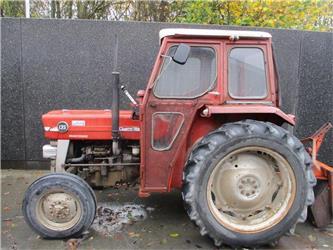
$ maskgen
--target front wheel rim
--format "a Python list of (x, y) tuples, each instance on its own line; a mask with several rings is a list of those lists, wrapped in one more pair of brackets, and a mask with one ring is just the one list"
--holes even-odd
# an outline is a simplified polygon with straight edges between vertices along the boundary
[(242, 233), (255, 233), (267, 230), (281, 221), (287, 214), (294, 201), (296, 193), (296, 178), (293, 170), (291, 166), (285, 158), (277, 152), (267, 148), (254, 146), (241, 148), (230, 153), (217, 163), (209, 178), (207, 188), (207, 196), (208, 206), (215, 219), (221, 224), (230, 230)]
[(79, 221), (82, 215), (82, 209), (81, 204), (76, 196), (68, 192), (61, 190), (53, 190), (52, 192), (48, 192), (44, 194), (38, 199), (36, 209), (36, 217), (40, 224), (47, 228), (51, 230), (58, 231), (64, 231), (74, 227)]

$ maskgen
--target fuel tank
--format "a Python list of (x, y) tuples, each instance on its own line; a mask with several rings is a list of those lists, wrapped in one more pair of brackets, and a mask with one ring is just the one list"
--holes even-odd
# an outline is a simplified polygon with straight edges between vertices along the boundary
[[(47, 113), (42, 116), (42, 121), (44, 128), (44, 133), (46, 138), (52, 140), (64, 139), (75, 140), (112, 140), (112, 114), (111, 110), (55, 110)], [(140, 121), (133, 118), (133, 111), (129, 110), (120, 110), (119, 127), (122, 139), (133, 140), (140, 140)]]

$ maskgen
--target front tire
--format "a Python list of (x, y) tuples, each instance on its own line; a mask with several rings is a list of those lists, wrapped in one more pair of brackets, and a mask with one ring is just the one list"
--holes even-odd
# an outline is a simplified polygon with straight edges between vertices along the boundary
[(291, 229), (297, 222), (306, 220), (307, 206), (313, 203), (314, 197), (312, 187), (317, 183), (311, 168), (311, 159), (298, 139), (282, 128), (273, 124), (249, 120), (226, 124), (209, 134), (200, 141), (193, 150), (187, 162), (184, 175), (183, 197), (190, 219), (196, 223), (202, 235), (209, 235), (219, 247), (222, 243), (237, 247), (254, 247), (276, 242), (276, 240)]
[(54, 239), (74, 237), (79, 236), (89, 228), (95, 218), (96, 208), (96, 198), (94, 193), (90, 186), (83, 180), (76, 175), (65, 173), (52, 173), (38, 179), (30, 185), (25, 194), (22, 206), (23, 215), (26, 221), (32, 229), (44, 238)]

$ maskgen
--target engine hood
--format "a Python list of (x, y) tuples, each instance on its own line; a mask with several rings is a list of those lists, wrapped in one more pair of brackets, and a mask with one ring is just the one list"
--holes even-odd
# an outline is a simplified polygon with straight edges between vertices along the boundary
[[(46, 138), (52, 140), (64, 139), (77, 140), (112, 140), (112, 114), (111, 110), (55, 110), (47, 113), (42, 116), (42, 121), (44, 128), (44, 133)], [(129, 110), (121, 110), (119, 119), (120, 123), (119, 128), (122, 138), (130, 140), (140, 140), (140, 120), (133, 120), (133, 111)]]

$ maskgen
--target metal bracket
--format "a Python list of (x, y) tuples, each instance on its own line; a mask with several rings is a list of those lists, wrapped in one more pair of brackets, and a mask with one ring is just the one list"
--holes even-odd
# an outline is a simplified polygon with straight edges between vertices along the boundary
[(55, 168), (55, 172), (64, 172), (64, 166), (66, 159), (67, 154), (69, 146), (70, 140), (58, 140), (57, 143), (57, 152)]

